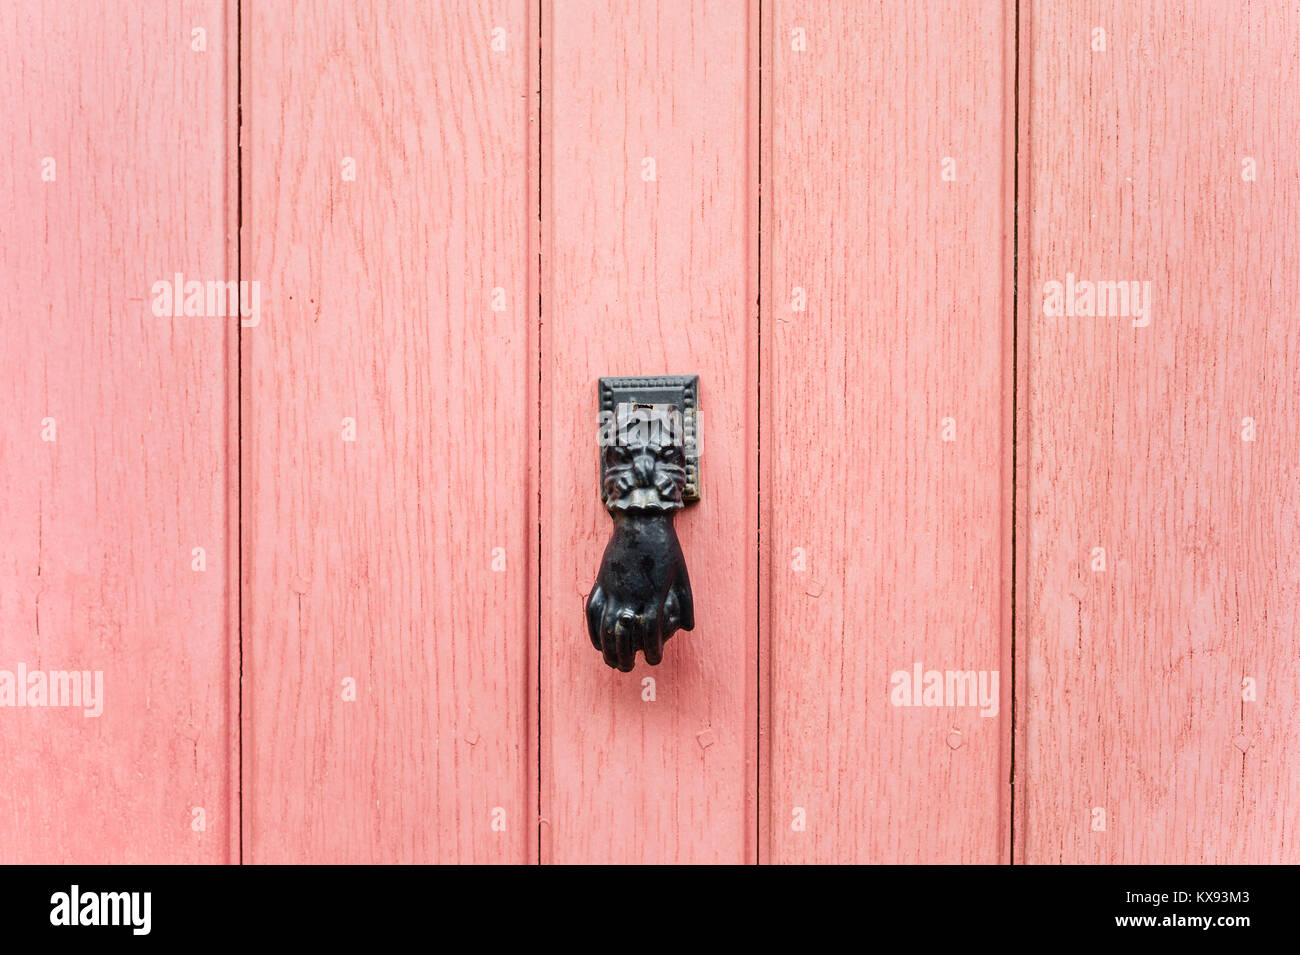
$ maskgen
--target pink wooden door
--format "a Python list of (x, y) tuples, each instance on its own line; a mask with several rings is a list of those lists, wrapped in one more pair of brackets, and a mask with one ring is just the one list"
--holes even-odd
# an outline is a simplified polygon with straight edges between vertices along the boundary
[(530, 145), (530, 18), (525, 3), (355, 4), (338, 2), (251, 4), (241, 19), (244, 86), (242, 270), (267, 285), (267, 316), (242, 336), (243, 723), (244, 859), (253, 862), (524, 862), (537, 855), (534, 628), (529, 581), (535, 578), (536, 514), (530, 493), (536, 461), (536, 189)]
[[(6, 167), (0, 186), (5, 418), (0, 425), (0, 860), (99, 862), (1296, 862), (1300, 783), (1284, 747), (1297, 715), (1295, 421), (1300, 351), (1289, 315), (1300, 194), (1285, 155), (1300, 81), (1291, 63), (1300, 23), (1288, 4), (1004, 3), (846, 4), (615, 0), (204, 2), (79, 10), (55, 3), (0, 4)], [(596, 380), (603, 375), (699, 374), (703, 499), (676, 517), (695, 596), (696, 628), (670, 639), (662, 665), (617, 673), (590, 647), (583, 610), (612, 527), (597, 494)], [(5, 702), (18, 673), (89, 675), (90, 699)]]
[[(541, 594), (542, 859), (557, 862), (744, 862), (756, 855), (757, 424), (756, 171), (751, 140), (756, 19), (741, 4), (677, 3), (550, 4), (542, 38), (551, 55), (543, 77), (543, 144)], [(607, 667), (588, 639), (583, 603), (594, 582), (611, 524), (598, 499), (595, 384), (598, 377), (698, 373), (703, 437), (701, 501), (676, 519), (696, 600), (696, 630), (670, 639), (662, 665), (625, 674)]]
[[(1295, 317), (1300, 191), (1291, 157), (1300, 84), (1294, 56), (1300, 17), (1294, 4), (1225, 5), (1206, 0), (1191, 4), (1105, 3), (1070, 12), (1050, 3), (1025, 3), (1022, 13), (1020, 204), (1020, 382), (1017, 622), (1017, 858), (1025, 862), (1152, 863), (1295, 862), (1300, 852), (1300, 770), (1288, 750), (1300, 712), (1300, 658), (1296, 416), (1300, 359)], [(1130, 302), (1098, 284), (1090, 316), (1084, 287), (1057, 309), (1049, 283), (1128, 283)]]
[(0, 275), (5, 291), (0, 322), (0, 463), (0, 858), (7, 862), (225, 862), (238, 860), (238, 649), (236, 577), (239, 560), (235, 491), (237, 354), (234, 324), (220, 316), (172, 314), (154, 287), (180, 274), (204, 281), (236, 279), (234, 77), (227, 67), (229, 8), (212, 0), (180, 5), (0, 3), (0, 87), (4, 108), (0, 186)]
[[(1014, 11), (994, 4), (833, 5), (785, 0), (764, 7), (763, 225), (762, 302), (764, 618), (760, 628), (763, 686), (764, 858), (774, 862), (999, 862), (1008, 854), (1010, 685), (992, 677), (1008, 668), (1009, 642), (1011, 123), (1009, 56), (1014, 47)], [(911, 687), (918, 673), (975, 673), (990, 695), (985, 705), (931, 706)]]

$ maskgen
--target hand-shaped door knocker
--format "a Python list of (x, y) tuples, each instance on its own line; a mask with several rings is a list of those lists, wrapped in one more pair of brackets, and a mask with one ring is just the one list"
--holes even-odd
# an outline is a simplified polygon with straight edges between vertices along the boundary
[(662, 661), (664, 643), (678, 630), (694, 629), (694, 607), (686, 565), (673, 523), (676, 512), (699, 498), (698, 376), (634, 378), (601, 378), (599, 384), (602, 499), (615, 525), (593, 589), (586, 602), (586, 615), (590, 638), (607, 665), (627, 673), (633, 669), (637, 650), (643, 651), (647, 663), (654, 666)]

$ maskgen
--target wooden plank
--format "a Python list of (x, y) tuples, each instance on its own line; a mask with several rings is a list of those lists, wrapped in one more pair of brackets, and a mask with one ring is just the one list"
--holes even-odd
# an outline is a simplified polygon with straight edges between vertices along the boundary
[[(23, 2), (0, 3), (1, 216), (7, 237), (0, 249), (0, 279), (6, 291), (0, 317), (0, 407), (0, 656), (0, 861), (8, 863), (213, 863), (237, 859), (237, 793), (230, 760), (236, 729), (230, 695), (235, 620), (229, 611), (234, 588), (233, 453), (228, 440), (235, 377), (235, 319), (222, 315), (159, 316), (153, 283), (181, 274), (204, 282), (234, 279), (228, 175), (233, 169), (232, 49), (226, 34), (230, 12), (220, 0), (166, 5), (119, 3), (95, 6)], [(29, 671), (85, 671), (83, 705), (11, 708), (14, 690), (30, 692), (40, 681), (11, 684), (21, 666)]]
[[(1020, 157), (1024, 222), (1020, 335), (1029, 364), (1021, 433), (1029, 482), (1021, 522), (1027, 580), (1018, 614), (1025, 667), (1018, 687), (1021, 739), (1017, 744), (1017, 856), (1027, 862), (1114, 863), (1255, 863), (1300, 861), (1300, 780), (1288, 752), (1300, 714), (1296, 608), (1300, 603), (1297, 496), (1300, 341), (1293, 306), (1300, 289), (1300, 188), (1293, 161), (1300, 10), (1293, 4), (1224, 4), (1200, 0), (1185, 4), (1102, 2), (1081, 10), (1028, 2), (1022, 12), (1022, 88), (1029, 148)], [(1094, 317), (1048, 314), (1047, 282), (1074, 280), (1150, 282), (1149, 315)], [(1242, 699), (1246, 678), (1255, 680), (1255, 699)], [(1105, 50), (1096, 50), (1096, 29), (1105, 30)]]
[[(544, 5), (543, 211), (542, 688), (543, 859), (556, 862), (740, 862), (754, 856), (754, 737), (756, 538), (756, 369), (750, 360), (756, 339), (754, 195), (751, 167), (750, 48), (758, 14), (742, 5), (678, 1)], [(596, 380), (602, 375), (694, 374), (701, 378), (702, 501), (676, 517), (695, 597), (696, 630), (671, 638), (661, 665), (622, 673), (607, 667), (588, 639), (583, 608), (612, 526), (600, 502), (596, 435)]]
[[(763, 42), (763, 535), (769, 628), (764, 634), (764, 858), (776, 862), (991, 863), (1007, 859), (1009, 834), (1009, 661), (1011, 305), (1011, 186), (1013, 7), (962, 3), (830, 5), (781, 0), (765, 6)], [(896, 706), (894, 675), (910, 690), (914, 666), (923, 672), (974, 671), (996, 705)]]
[[(530, 327), (537, 319), (529, 251), (538, 213), (530, 182), (530, 45), (528, 3), (257, 3), (243, 8), (244, 274), (266, 284), (266, 318), (243, 334), (244, 737), (245, 853), (254, 862), (523, 862), (536, 850), (536, 808), (530, 769), (529, 647), (536, 629), (527, 580), (535, 574), (536, 525), (529, 525), (529, 472), (536, 455), (537, 420), (529, 389), (537, 374)], [(346, 680), (355, 680), (355, 700), (345, 700)]]

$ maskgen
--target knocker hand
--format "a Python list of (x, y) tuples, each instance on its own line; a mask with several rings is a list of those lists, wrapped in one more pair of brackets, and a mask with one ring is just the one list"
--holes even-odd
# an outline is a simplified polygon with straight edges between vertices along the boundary
[(690, 631), (694, 628), (694, 610), (688, 575), (673, 523), (674, 510), (633, 510), (613, 513), (614, 532), (604, 554), (597, 580), (586, 604), (588, 630), (593, 643), (608, 665), (627, 673), (634, 668), (636, 652), (643, 651), (647, 663), (655, 665), (662, 661), (664, 643), (679, 629)]

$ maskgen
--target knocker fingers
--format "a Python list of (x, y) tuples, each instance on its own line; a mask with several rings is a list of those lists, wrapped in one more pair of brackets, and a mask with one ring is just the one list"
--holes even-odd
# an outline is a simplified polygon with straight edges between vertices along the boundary
[(587, 599), (586, 608), (586, 614), (589, 636), (596, 650), (602, 651), (601, 629), (605, 606), (605, 592), (598, 582), (594, 587)]
[(638, 618), (632, 610), (625, 608), (615, 614), (607, 614), (606, 621), (613, 617), (613, 625), (604, 631), (603, 636), (605, 640), (604, 655), (607, 663), (623, 672), (630, 672), (635, 666), (636, 640), (638, 625)]
[(661, 615), (656, 608), (650, 608), (643, 616), (640, 621), (640, 642), (647, 664), (657, 665), (663, 660), (663, 632), (661, 626)]

